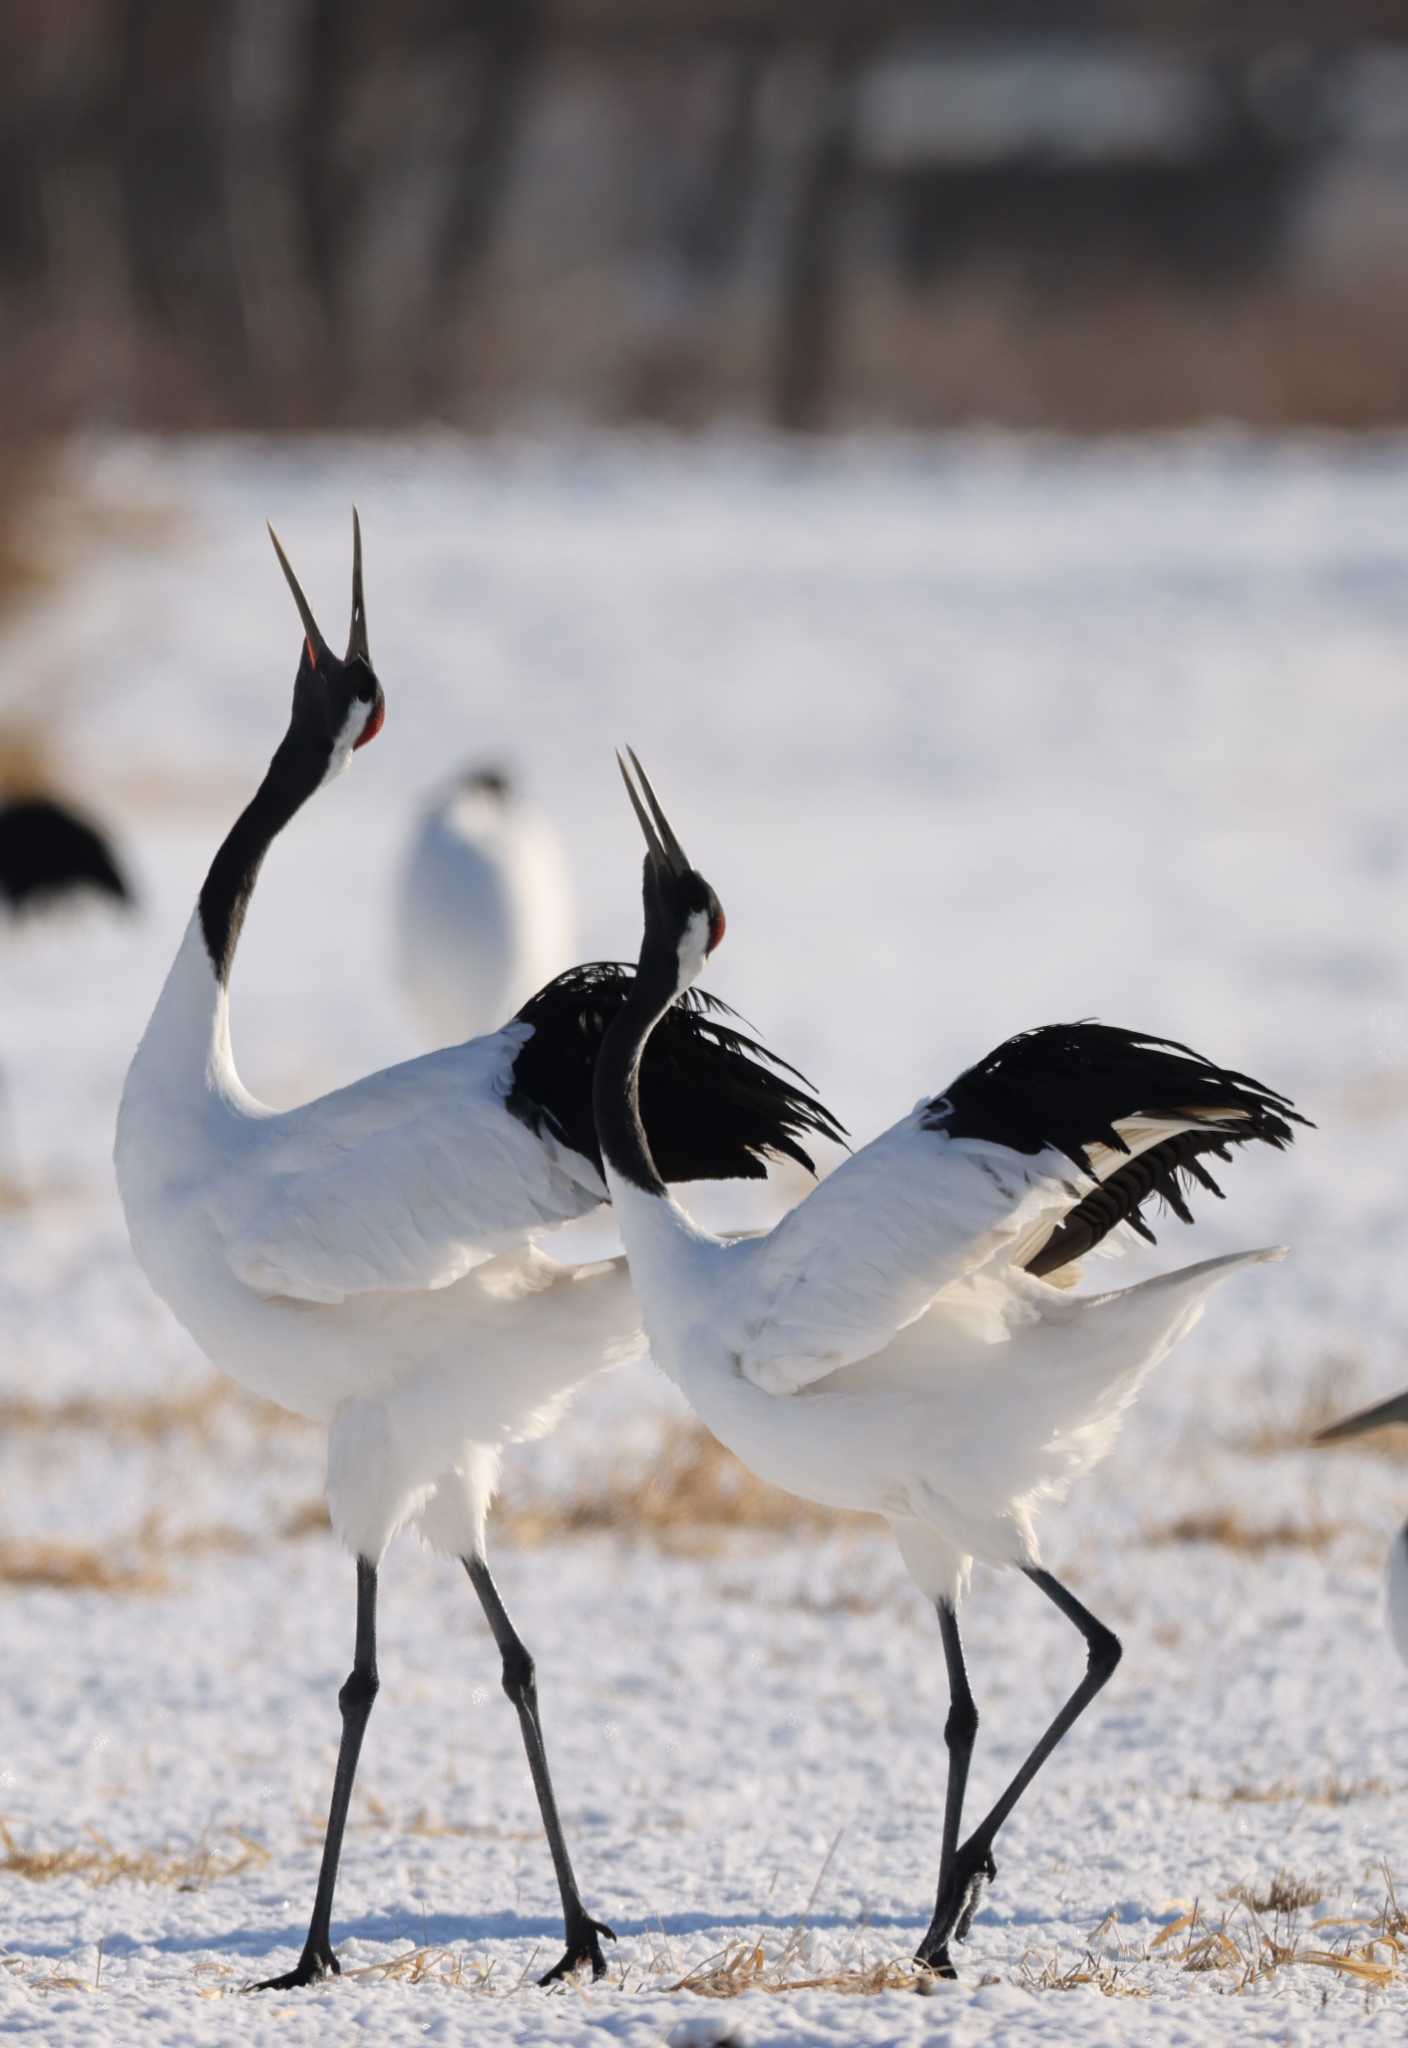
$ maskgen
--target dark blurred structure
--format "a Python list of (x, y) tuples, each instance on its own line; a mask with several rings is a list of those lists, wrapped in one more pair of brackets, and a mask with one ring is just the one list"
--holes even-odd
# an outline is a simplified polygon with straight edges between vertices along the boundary
[(11, 408), (25, 417), (178, 427), (381, 425), (435, 415), (474, 425), (557, 405), (594, 417), (699, 421), (724, 411), (806, 428), (857, 418), (933, 424), (974, 416), (1107, 429), (1207, 416), (1361, 424), (1408, 415), (1408, 0), (1046, 0), (849, 0), (7, 0), (0, 18), (0, 365)]

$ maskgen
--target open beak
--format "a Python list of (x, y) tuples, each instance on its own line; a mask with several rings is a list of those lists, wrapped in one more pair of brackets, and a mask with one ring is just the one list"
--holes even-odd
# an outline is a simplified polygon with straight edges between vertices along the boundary
[(359, 659), (370, 669), (371, 662), (367, 636), (362, 574), (362, 554), (360, 524), (357, 509), (353, 507), (353, 529), (354, 547), (351, 624), (345, 660), (349, 662), (355, 658)]
[(627, 748), (626, 752), (645, 799), (644, 803), (619, 752), (617, 759), (627, 791), (644, 835), (652, 862), (661, 865), (678, 878), (689, 872), (691, 865), (667, 820), (644, 771), (632, 749)]
[(1356, 1413), (1316, 1433), (1312, 1440), (1315, 1444), (1328, 1444), (1360, 1435), (1386, 1424), (1408, 1422), (1408, 1389), (1385, 1401)]
[[(317, 668), (320, 655), (326, 651), (326, 645), (308, 602), (294, 573), (274, 529), (269, 523), (268, 531), (279, 562), (294, 599), (305, 629), (309, 658), (313, 668)], [(360, 589), (360, 568), (359, 563), (354, 572), (354, 627), (357, 615), (357, 600)]]

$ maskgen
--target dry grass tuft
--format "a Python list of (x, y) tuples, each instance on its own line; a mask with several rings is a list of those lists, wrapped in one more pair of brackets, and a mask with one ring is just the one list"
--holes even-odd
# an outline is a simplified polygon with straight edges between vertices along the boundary
[(42, 1588), (65, 1591), (117, 1593), (159, 1593), (168, 1590), (168, 1580), (158, 1564), (144, 1554), (132, 1557), (127, 1542), (102, 1550), (90, 1546), (54, 1540), (31, 1542), (0, 1539), (0, 1584), (20, 1588)]
[(616, 1472), (597, 1491), (585, 1491), (568, 1500), (504, 1505), (495, 1517), (495, 1530), (520, 1543), (531, 1544), (568, 1536), (613, 1531), (650, 1538), (662, 1548), (692, 1555), (716, 1547), (721, 1533), (739, 1530), (786, 1532), (854, 1526), (868, 1518), (829, 1510), (772, 1487), (754, 1476), (698, 1424), (681, 1422), (671, 1425), (655, 1462), (646, 1472)]
[(1225, 1896), (1246, 1905), (1255, 1913), (1291, 1917), (1303, 1908), (1319, 1904), (1324, 1896), (1323, 1890), (1314, 1880), (1299, 1878), (1285, 1869), (1279, 1871), (1264, 1885), (1238, 1885), (1231, 1888)]
[[(462, 1949), (426, 1946), (386, 1961), (343, 1970), (342, 1975), (350, 1979), (372, 1979), (418, 1985), (427, 1981), (453, 1990), (480, 1991), (490, 1988), (497, 1966), (494, 1960), (476, 1959)], [(503, 1982), (502, 1989), (504, 1993), (522, 1988), (531, 1981), (531, 1964), (514, 1983)]]
[(885, 1959), (819, 1975), (798, 1974), (799, 1927), (776, 1955), (769, 1957), (762, 1943), (742, 1942), (721, 1950), (676, 1980), (660, 1987), (667, 1993), (685, 1991), (709, 1999), (727, 1999), (754, 1991), (778, 1995), (805, 1990), (824, 1990), (851, 1996), (874, 1996), (888, 1991), (921, 1989), (932, 1981), (930, 1972), (908, 1960)]
[(1088, 1949), (1078, 1961), (1071, 1964), (1056, 1956), (1043, 1960), (1031, 1952), (1022, 1958), (1017, 1981), (1026, 1989), (1060, 1991), (1094, 1988), (1107, 1997), (1146, 1998), (1151, 1995), (1148, 1989), (1128, 1981), (1119, 1963), (1097, 1956)]
[(167, 1567), (175, 1560), (217, 1554), (239, 1554), (256, 1548), (256, 1538), (229, 1524), (213, 1524), (172, 1530), (159, 1510), (145, 1517), (135, 1530), (111, 1539), (103, 1548), (57, 1540), (28, 1542), (0, 1537), (0, 1584), (68, 1591), (94, 1591), (119, 1594), (162, 1594), (172, 1589)]
[(7, 1434), (26, 1432), (64, 1434), (75, 1430), (99, 1432), (108, 1437), (160, 1441), (177, 1432), (207, 1436), (215, 1412), (224, 1404), (225, 1392), (219, 1381), (187, 1392), (119, 1397), (80, 1395), (57, 1402), (41, 1402), (24, 1395), (0, 1396), (0, 1426)]
[(134, 1853), (117, 1849), (95, 1831), (88, 1830), (83, 1840), (60, 1849), (38, 1850), (18, 1846), (8, 1824), (0, 1819), (0, 1871), (28, 1881), (39, 1882), (75, 1877), (100, 1888), (122, 1881), (169, 1886), (182, 1891), (198, 1891), (208, 1883), (229, 1878), (268, 1861), (268, 1850), (237, 1830), (226, 1831), (237, 1848), (221, 1856), (206, 1842), (193, 1851), (143, 1850)]
[(325, 1500), (319, 1497), (305, 1502), (290, 1512), (278, 1526), (280, 1540), (299, 1541), (311, 1536), (331, 1532), (330, 1518)]
[[(1255, 1428), (1234, 1440), (1236, 1449), (1260, 1456), (1303, 1451), (1318, 1432), (1368, 1402), (1363, 1361), (1351, 1355), (1329, 1354), (1319, 1361), (1302, 1387), (1295, 1410), (1287, 1415), (1281, 1406), (1266, 1411)], [(1408, 1456), (1408, 1433), (1390, 1429), (1376, 1433), (1355, 1446), (1398, 1459)]]
[(109, 1397), (80, 1395), (57, 1402), (36, 1401), (20, 1394), (0, 1398), (0, 1427), (10, 1434), (21, 1431), (61, 1434), (77, 1430), (101, 1433), (105, 1438), (162, 1442), (173, 1436), (188, 1435), (209, 1441), (220, 1419), (236, 1415), (266, 1432), (286, 1427), (312, 1427), (288, 1411), (244, 1393), (226, 1380), (213, 1378), (197, 1387), (170, 1392)]
[(1382, 1780), (1375, 1778), (1353, 1781), (1342, 1780), (1332, 1774), (1317, 1786), (1307, 1786), (1287, 1781), (1276, 1781), (1263, 1787), (1241, 1782), (1224, 1793), (1208, 1793), (1195, 1786), (1189, 1792), (1189, 1798), (1216, 1803), (1237, 1803), (1260, 1804), (1287, 1802), (1335, 1807), (1385, 1795), (1389, 1789)]
[(1210, 1544), (1257, 1556), (1273, 1549), (1300, 1548), (1321, 1551), (1341, 1533), (1344, 1525), (1320, 1521), (1301, 1524), (1283, 1521), (1275, 1524), (1258, 1526), (1247, 1523), (1235, 1507), (1186, 1515), (1166, 1525), (1145, 1527), (1143, 1541), (1152, 1546), (1191, 1544)]
[[(1207, 1919), (1197, 1904), (1164, 1928), (1150, 1945), (1150, 1956), (1172, 1943), (1166, 1959), (1195, 1974), (1227, 1972), (1227, 1990), (1240, 1994), (1264, 1983), (1283, 1967), (1310, 1967), (1328, 1970), (1372, 1988), (1383, 1988), (1399, 1979), (1408, 1950), (1408, 1921), (1400, 1912), (1388, 1873), (1385, 1903), (1376, 1915), (1328, 1916), (1310, 1923), (1302, 1937), (1293, 1924), (1298, 1911), (1323, 1897), (1314, 1884), (1281, 1871), (1264, 1890), (1238, 1886), (1233, 1908), (1215, 1922)], [(1261, 1915), (1269, 1910), (1275, 1916), (1269, 1932)]]

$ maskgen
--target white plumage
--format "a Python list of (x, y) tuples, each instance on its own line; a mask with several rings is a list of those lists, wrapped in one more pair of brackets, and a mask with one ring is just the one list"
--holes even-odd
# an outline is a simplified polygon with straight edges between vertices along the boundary
[(447, 1045), (492, 1028), (575, 958), (572, 890), (565, 849), (549, 818), (515, 794), (497, 772), (472, 769), (428, 806), (414, 833), (398, 897), (397, 946), (402, 983), (426, 1045)]
[[(116, 1173), (133, 1246), (153, 1286), (212, 1360), (247, 1389), (328, 1425), (328, 1503), (334, 1527), (357, 1559), (358, 1606), (355, 1663), (341, 1694), (343, 1736), (313, 1917), (298, 1967), (270, 1983), (284, 1989), (337, 1970), (329, 1929), (340, 1842), (361, 1742), (377, 1688), (375, 1633), (378, 1564), (393, 1534), (410, 1521), (436, 1549), (463, 1562), (502, 1653), (504, 1687), (517, 1709), (561, 1894), (568, 1946), (545, 1982), (585, 1962), (602, 1975), (601, 1926), (583, 1908), (558, 1818), (544, 1749), (532, 1661), (512, 1626), (485, 1564), (484, 1527), (503, 1445), (548, 1427), (570, 1389), (597, 1370), (644, 1349), (639, 1316), (622, 1259), (575, 1267), (551, 1260), (533, 1235), (590, 1212), (606, 1195), (592, 1131), (589, 1078), (596, 1044), (630, 980), (621, 968), (590, 966), (559, 976), (502, 1029), (390, 1069), (286, 1113), (267, 1109), (241, 1083), (230, 1043), (228, 984), (243, 917), (269, 843), (308, 798), (381, 729), (385, 701), (367, 647), (359, 530), (354, 526), (353, 620), (346, 659), (332, 655), (275, 540), (306, 634), (288, 729), (255, 796), (220, 846), (126, 1081), (116, 1131)], [(685, 1018), (651, 1087), (669, 1130), (669, 1170), (680, 1178), (758, 1176), (771, 1152), (810, 1164), (795, 1134), (836, 1127), (769, 1054), (700, 1005)]]
[(354, 518), (353, 612), (346, 659), (333, 655), (275, 538), (274, 544), (306, 629), (288, 729), (254, 798), (222, 843), (126, 1080), (116, 1130), (115, 1166), (133, 1246), (153, 1286), (216, 1364), (253, 1391), (328, 1424), (328, 1501), (335, 1528), (357, 1557), (357, 1623), (354, 1665), (339, 1696), (343, 1730), (314, 1908), (299, 1964), (261, 1988), (295, 1988), (337, 1970), (330, 1925), (341, 1841), (363, 1735), (376, 1693), (376, 1568), (395, 1529), (414, 1519), (433, 1546), (462, 1560), (502, 1653), (505, 1689), (516, 1706), (562, 1898), (567, 1947), (551, 1978), (587, 1961), (601, 1974), (600, 1926), (583, 1909), (559, 1822), (541, 1733), (532, 1660), (514, 1631), (484, 1561), (484, 1525), (502, 1443), (544, 1427), (573, 1383), (640, 1346), (637, 1314), (620, 1265), (577, 1270), (552, 1264), (528, 1242), (531, 1230), (591, 1209), (603, 1192), (592, 1161), (562, 1167), (553, 1140), (537, 1136), (507, 1106), (515, 1062), (534, 1032), (518, 1022), (491, 1038), (397, 1068), (282, 1115), (261, 1105), (240, 1082), (229, 1041), (228, 981), (245, 911), (269, 843), (315, 790), (381, 729), (385, 703), (367, 648), (359, 529)]
[(445, 1492), (434, 1519), (437, 1543), (455, 1557), (480, 1548), (499, 1446), (537, 1432), (565, 1394), (594, 1371), (643, 1349), (637, 1309), (621, 1261), (581, 1269), (558, 1264), (532, 1246), (531, 1233), (588, 1213), (605, 1195), (592, 1164), (533, 1132), (505, 1107), (514, 1056), (532, 1031), (522, 1024), (386, 1071), (288, 1112), (272, 1112), (245, 1090), (232, 1059), (226, 989), (213, 972), (198, 913), (192, 919), (127, 1079), (118, 1120), (115, 1164), (134, 1248), (154, 1287), (215, 1363), (252, 1392), (329, 1426), (329, 1467), (347, 1466), (343, 1437), (384, 1447), (330, 1502), (337, 1532), (354, 1554), (378, 1560), (397, 1530)]
[[(607, 1167), (612, 1196), (653, 1356), (716, 1435), (764, 1479), (811, 1499), (924, 1526), (923, 1567), (916, 1571), (917, 1532), (905, 1534), (905, 1559), (925, 1596), (954, 1604), (966, 1585), (972, 1561), (1023, 1568), (1040, 1563), (1033, 1518), (1039, 1502), (1057, 1498), (1111, 1446), (1119, 1418), (1148, 1373), (1195, 1324), (1212, 1289), (1240, 1265), (1277, 1259), (1280, 1249), (1258, 1250), (1205, 1262), (1124, 1290), (1077, 1297), (1011, 1265), (1005, 1244), (1020, 1236), (1043, 1193), (1022, 1181), (1031, 1163), (999, 1147), (934, 1144), (927, 1189), (873, 1189), (868, 1171), (907, 1134), (903, 1123), (843, 1164), (765, 1237), (729, 1245), (699, 1236), (672, 1199), (644, 1194)], [(943, 1244), (928, 1267), (914, 1257), (913, 1235), (933, 1223)], [(989, 1167), (1014, 1197), (1002, 1222), (994, 1214), (1001, 1198)]]
[[(723, 934), (723, 915), (712, 889), (689, 864), (636, 763), (646, 804), (626, 780), (646, 837), (645, 932), (633, 995), (607, 1035), (597, 1067), (596, 1110), (606, 1174), (654, 1357), (717, 1436), (763, 1479), (829, 1505), (884, 1514), (917, 1585), (938, 1605), (954, 1701), (948, 1736), (953, 1755), (938, 1901), (919, 1959), (950, 1974), (949, 1942), (964, 1935), (991, 1863), (991, 1841), (1030, 1777), (1116, 1665), (1116, 1639), (1040, 1566), (1034, 1512), (1101, 1457), (1144, 1377), (1194, 1325), (1212, 1288), (1238, 1267), (1281, 1256), (1265, 1249), (1205, 1262), (1124, 1290), (1079, 1298), (1027, 1269), (1056, 1271), (1126, 1222), (1140, 1229), (1140, 1202), (1161, 1193), (1187, 1218), (1179, 1175), (1215, 1189), (1202, 1158), (1249, 1139), (1288, 1143), (1293, 1112), (1283, 1098), (1176, 1045), (1093, 1024), (1051, 1027), (1011, 1040), (849, 1159), (763, 1237), (727, 1244), (695, 1228), (655, 1174), (632, 1077), (651, 1032)], [(1023, 1569), (1087, 1637), (1090, 1672), (998, 1804), (962, 1845), (956, 1836), (976, 1715), (964, 1670), (955, 1609), (974, 1560)]]

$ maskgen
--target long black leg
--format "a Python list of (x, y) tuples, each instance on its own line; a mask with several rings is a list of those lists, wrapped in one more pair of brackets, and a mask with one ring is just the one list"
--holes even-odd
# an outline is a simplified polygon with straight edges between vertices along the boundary
[(363, 1736), (379, 1688), (375, 1636), (377, 1569), (367, 1558), (357, 1558), (357, 1625), (353, 1667), (338, 1694), (343, 1726), (320, 1870), (311, 1920), (302, 1956), (295, 1970), (249, 1988), (256, 1990), (298, 1988), (340, 1971), (330, 1937), (333, 1900), (345, 1824)]
[[(980, 1719), (968, 1679), (956, 1611), (947, 1601), (939, 1600), (937, 1610), (950, 1688), (950, 1708), (944, 1730), (949, 1756), (938, 1893), (942, 1899), (951, 1880), (971, 1759)], [(955, 1976), (946, 1952), (930, 1963), (938, 1975)]]
[(954, 1850), (946, 1881), (942, 1878), (933, 1921), (917, 1953), (917, 1960), (945, 1974), (952, 1974), (948, 1944), (965, 1938), (979, 1900), (982, 1884), (995, 1874), (991, 1851), (994, 1839), (1036, 1773), (1112, 1675), (1122, 1655), (1119, 1640), (1048, 1572), (1030, 1567), (1025, 1574), (1081, 1632), (1087, 1645), (1087, 1669), (1084, 1677), (1046, 1729), (999, 1798), (965, 1842)]
[(512, 1625), (484, 1558), (473, 1554), (462, 1561), (479, 1599), (501, 1655), (503, 1688), (518, 1714), (525, 1749), (561, 1895), (566, 1941), (564, 1956), (539, 1981), (543, 1986), (565, 1977), (584, 1962), (590, 1962), (594, 1979), (604, 1976), (606, 1968), (599, 1937), (616, 1938), (610, 1928), (593, 1920), (583, 1908), (557, 1809), (540, 1724), (533, 1659)]

